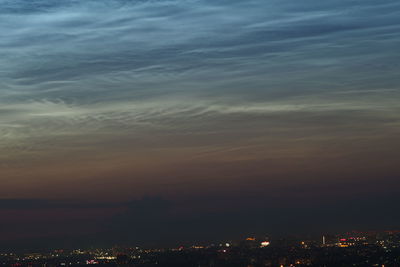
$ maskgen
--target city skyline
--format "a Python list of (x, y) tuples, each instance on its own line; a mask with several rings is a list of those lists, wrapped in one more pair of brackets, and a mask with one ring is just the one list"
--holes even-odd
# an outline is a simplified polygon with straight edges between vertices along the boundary
[(149, 267), (158, 266), (173, 267), (214, 267), (218, 266), (241, 267), (246, 266), (261, 267), (274, 266), (287, 267), (324, 266), (328, 267), (349, 266), (397, 266), (400, 261), (399, 255), (400, 249), (400, 231), (372, 232), (353, 231), (346, 233), (339, 233), (322, 237), (322, 240), (308, 237), (299, 237), (273, 238), (266, 236), (259, 237), (249, 236), (245, 238), (225, 240), (214, 243), (196, 244), (174, 247), (148, 247), (115, 245), (111, 247), (98, 247), (94, 246), (74, 248), (66, 248), (28, 249), (17, 251), (8, 249), (0, 252), (0, 263), (4, 265), (33, 267), (40, 266), (76, 266), (95, 265)]

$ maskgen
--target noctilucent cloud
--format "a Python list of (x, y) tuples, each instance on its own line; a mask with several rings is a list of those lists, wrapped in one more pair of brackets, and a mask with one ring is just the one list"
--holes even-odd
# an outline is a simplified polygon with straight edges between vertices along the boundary
[(400, 220), (397, 209), (400, 172), (400, 2), (396, 0), (329, 0), (325, 1), (261, 0), (236, 1), (212, 0), (0, 0), (0, 217), (0, 239), (21, 244), (21, 238), (31, 244), (55, 243), (73, 245), (89, 237), (99, 243), (120, 241), (136, 244), (158, 242), (172, 243), (223, 238), (237, 234), (319, 230), (323, 231), (354, 228), (383, 229), (399, 226)]

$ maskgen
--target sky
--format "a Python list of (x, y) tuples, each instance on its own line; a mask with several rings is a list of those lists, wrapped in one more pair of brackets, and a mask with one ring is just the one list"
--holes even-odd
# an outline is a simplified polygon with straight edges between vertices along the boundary
[(400, 3), (396, 0), (304, 0), (229, 0), (0, 0), (0, 218), (0, 241), (10, 247), (107, 245), (119, 243), (153, 245), (176, 244), (234, 238), (242, 235), (323, 232), (356, 229), (398, 229), (400, 224), (398, 209), (400, 177), (400, 34)]

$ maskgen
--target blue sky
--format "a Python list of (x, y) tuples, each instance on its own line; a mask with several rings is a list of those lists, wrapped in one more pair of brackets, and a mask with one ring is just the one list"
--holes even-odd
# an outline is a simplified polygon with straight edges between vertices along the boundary
[[(340, 193), (342, 184), (364, 185), (361, 194), (373, 194), (378, 179), (392, 180), (399, 175), (398, 158), (400, 123), (400, 48), (400, 2), (393, 0), (384, 1), (356, 0), (316, 1), (265, 0), (233, 1), (172, 0), (136, 1), (99, 0), (95, 1), (17, 0), (0, 0), (0, 152), (0, 198), (100, 199), (110, 201), (126, 201), (151, 194), (171, 199), (217, 195), (239, 198), (242, 191), (260, 196), (278, 188), (283, 195), (290, 186), (309, 186), (336, 185), (334, 192), (327, 189), (327, 195)], [(393, 190), (392, 181), (378, 189), (382, 194)]]

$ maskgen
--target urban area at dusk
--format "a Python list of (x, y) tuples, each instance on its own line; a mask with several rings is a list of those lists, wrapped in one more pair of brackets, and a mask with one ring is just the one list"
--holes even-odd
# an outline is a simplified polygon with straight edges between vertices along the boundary
[(127, 266), (248, 267), (333, 266), (400, 267), (400, 0), (0, 0), (0, 266), (75, 266), (91, 264)]
[(2, 265), (19, 266), (73, 266), (96, 265), (149, 267), (164, 266), (210, 267), (215, 266), (247, 267), (268, 266), (292, 267), (313, 266), (400, 266), (400, 231), (370, 232), (352, 232), (333, 235), (323, 235), (320, 239), (293, 237), (280, 238), (258, 237), (251, 236), (240, 240), (231, 240), (220, 243), (210, 244), (200, 244), (188, 246), (181, 246), (174, 248), (151, 248), (116, 246), (109, 248), (89, 248), (44, 250), (33, 252), (4, 252), (0, 254)]

